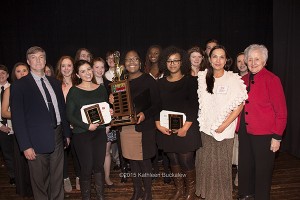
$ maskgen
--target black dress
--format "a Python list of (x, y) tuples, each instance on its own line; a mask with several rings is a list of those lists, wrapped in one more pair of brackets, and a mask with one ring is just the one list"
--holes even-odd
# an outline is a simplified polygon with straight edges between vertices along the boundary
[[(183, 153), (194, 151), (201, 146), (201, 137), (199, 129), (199, 124), (197, 120), (199, 105), (198, 107), (197, 83), (197, 79), (189, 76), (184, 76), (183, 78), (177, 81), (173, 82), (169, 82), (165, 77), (158, 80), (158, 85), (160, 93), (161, 105), (162, 110), (174, 111), (179, 112), (185, 113), (186, 117), (186, 121), (193, 122), (187, 133), (185, 137), (180, 137), (174, 134), (168, 135), (163, 134), (159, 132), (158, 135), (158, 146), (166, 152)], [(159, 115), (155, 119), (159, 121)]]
[(135, 126), (135, 130), (142, 133), (142, 145), (143, 159), (148, 159), (154, 156), (156, 152), (156, 145), (155, 140), (156, 128), (154, 119), (156, 114), (158, 114), (160, 110), (159, 105), (159, 93), (156, 81), (148, 74), (143, 74), (139, 77), (129, 81), (131, 97), (133, 101), (139, 96), (147, 90), (149, 90), (150, 94), (150, 98), (151, 104), (148, 108), (142, 111), (145, 116), (145, 120), (139, 124)]

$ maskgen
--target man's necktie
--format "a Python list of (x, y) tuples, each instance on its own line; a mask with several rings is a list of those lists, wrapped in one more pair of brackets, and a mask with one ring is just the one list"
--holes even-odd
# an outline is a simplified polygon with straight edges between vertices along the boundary
[(52, 122), (54, 129), (57, 125), (57, 122), (55, 110), (54, 108), (50, 94), (46, 86), (43, 78), (41, 78), (41, 80), (42, 86), (45, 92), (48, 106), (49, 111)]
[[(4, 86), (1, 86), (1, 105), (2, 107), (2, 103), (4, 92)], [(1, 116), (2, 121), (0, 122), (4, 125), (8, 124), (7, 123), (7, 119), (6, 119), (2, 117)]]

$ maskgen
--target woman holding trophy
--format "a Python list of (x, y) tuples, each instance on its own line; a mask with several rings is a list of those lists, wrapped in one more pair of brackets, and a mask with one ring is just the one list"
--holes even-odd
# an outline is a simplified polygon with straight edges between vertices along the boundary
[[(106, 149), (106, 140), (107, 142), (105, 127), (102, 123), (101, 125), (93, 118), (96, 114), (91, 112), (92, 116), (87, 116), (89, 123), (83, 122), (83, 118), (81, 110), (83, 106), (100, 103), (101, 102), (108, 102), (108, 97), (107, 92), (104, 86), (96, 84), (96, 82), (93, 73), (92, 67), (88, 61), (80, 60), (75, 63), (75, 71), (80, 83), (77, 85), (72, 87), (69, 91), (66, 102), (67, 108), (67, 117), (73, 128), (73, 143), (81, 166), (80, 181), (82, 199), (86, 200), (90, 200), (91, 184), (91, 175), (94, 174), (95, 184), (95, 188), (97, 196), (97, 200), (101, 200), (105, 198), (103, 193), (104, 187), (104, 179), (103, 168)], [(100, 117), (101, 113), (97, 113)], [(90, 111), (94, 111), (92, 108)], [(99, 116), (100, 122), (101, 120)]]
[[(154, 116), (159, 112), (159, 95), (156, 81), (148, 74), (141, 73), (141, 62), (140, 57), (136, 51), (132, 50), (126, 53), (125, 58), (125, 68), (128, 76), (131, 99), (133, 100), (135, 111), (137, 115), (137, 121), (135, 125), (122, 126), (121, 139), (122, 154), (125, 158), (129, 159), (131, 168), (131, 175), (133, 180), (134, 192), (131, 199), (136, 200), (140, 199), (149, 200), (153, 199), (151, 190), (152, 184), (152, 178), (151, 174), (152, 170), (151, 159), (155, 154), (155, 137), (156, 129), (154, 120)], [(145, 187), (143, 192), (142, 185)]]

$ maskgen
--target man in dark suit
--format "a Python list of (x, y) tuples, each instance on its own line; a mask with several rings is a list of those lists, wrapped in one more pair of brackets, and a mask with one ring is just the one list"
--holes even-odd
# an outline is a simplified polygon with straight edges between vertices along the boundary
[(65, 116), (65, 103), (60, 82), (51, 77), (46, 77), (44, 71), (46, 63), (46, 53), (42, 48), (34, 46), (28, 49), (26, 55), (28, 63), (30, 67), (31, 73), (19, 80), (15, 81), (11, 88), (10, 102), (11, 108), (13, 128), (20, 147), (28, 161), (34, 198), (40, 200), (64, 200), (63, 183), (63, 151), (64, 147), (63, 138), (69, 143), (70, 131), (69, 126)]

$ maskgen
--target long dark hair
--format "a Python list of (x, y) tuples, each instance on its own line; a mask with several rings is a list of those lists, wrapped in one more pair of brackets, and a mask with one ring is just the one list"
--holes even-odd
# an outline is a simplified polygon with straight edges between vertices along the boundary
[[(210, 63), (207, 68), (206, 80), (207, 88), (207, 92), (213, 94), (214, 82), (215, 80), (214, 75), (213, 68)], [(226, 48), (225, 47), (221, 45), (216, 45), (218, 46), (213, 47), (210, 52), (209, 57), (211, 59), (212, 54), (214, 50), (219, 49), (220, 49), (224, 50), (227, 62), (226, 60), (226, 62), (224, 68), (224, 70), (228, 71), (229, 70), (231, 65), (232, 65), (232, 60), (227, 52)]]
[[(79, 70), (80, 66), (85, 65), (83, 64), (88, 64), (92, 69), (92, 67), (91, 63), (85, 60), (80, 60), (76, 62), (75, 61), (74, 67), (74, 71), (75, 69), (76, 74), (79, 74)], [(93, 73), (92, 83), (93, 83), (97, 84), (94, 74)], [(78, 78), (77, 84), (75, 85), (79, 85), (82, 81), (81, 78)]]
[(68, 59), (70, 60), (73, 66), (73, 70), (71, 76), (72, 85), (76, 85), (76, 84), (78, 80), (78, 79), (75, 72), (74, 59), (70, 56), (62, 56), (58, 61), (56, 67), (55, 75), (56, 73), (56, 79), (58, 79), (62, 84), (63, 82), (63, 78), (64, 80), (63, 74), (61, 72), (61, 67), (63, 60)]

